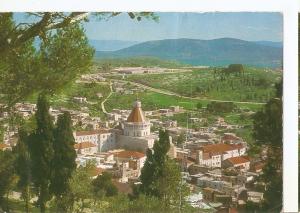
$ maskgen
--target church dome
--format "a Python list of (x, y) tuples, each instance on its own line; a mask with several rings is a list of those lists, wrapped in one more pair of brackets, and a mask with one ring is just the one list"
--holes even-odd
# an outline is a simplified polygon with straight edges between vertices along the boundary
[(137, 123), (141, 123), (146, 122), (146, 119), (144, 114), (141, 108), (141, 103), (140, 101), (136, 101), (134, 104), (133, 108), (130, 114), (127, 119), (127, 122)]

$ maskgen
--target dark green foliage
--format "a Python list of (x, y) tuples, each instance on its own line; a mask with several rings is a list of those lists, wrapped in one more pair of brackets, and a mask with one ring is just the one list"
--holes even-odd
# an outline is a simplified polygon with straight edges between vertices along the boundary
[(276, 86), (277, 90), (276, 95), (277, 93), (278, 97), (272, 99), (267, 103), (263, 109), (255, 114), (254, 119), (254, 124), (253, 135), (259, 145), (268, 145), (268, 156), (266, 164), (263, 169), (263, 173), (262, 180), (266, 183), (267, 189), (264, 195), (265, 200), (264, 209), (271, 209), (277, 206), (282, 203), (282, 150), (283, 146), (282, 139), (282, 128), (283, 130), (282, 121), (282, 101), (281, 97), (282, 91), (282, 82)]
[(95, 198), (98, 199), (106, 196), (109, 197), (117, 195), (118, 193), (116, 186), (112, 184), (112, 178), (111, 174), (107, 172), (103, 172), (102, 174), (97, 176), (97, 178), (92, 181), (93, 191)]
[(268, 102), (263, 110), (256, 113), (254, 117), (254, 136), (256, 140), (272, 146), (278, 147), (282, 147), (282, 100), (278, 98), (273, 98)]
[(142, 183), (138, 190), (142, 194), (149, 196), (153, 196), (161, 199), (165, 207), (173, 205), (182, 207), (184, 198), (188, 193), (188, 191), (184, 184), (181, 183), (181, 178), (180, 167), (171, 159), (166, 155), (170, 148), (169, 137), (167, 131), (160, 130), (159, 137), (159, 141), (155, 142), (153, 150), (147, 150), (147, 158), (144, 166), (141, 173), (140, 179)]
[(184, 133), (182, 133), (178, 136), (177, 141), (177, 146), (178, 146), (182, 145), (185, 140), (185, 136)]
[[(75, 78), (77, 74), (88, 70), (92, 62), (93, 50), (88, 44), (87, 39), (82, 28), (76, 23), (67, 25), (63, 28), (61, 28), (56, 31), (47, 31), (43, 34), (40, 47), (36, 50), (34, 46), (35, 31), (29, 36), (29, 30), (23, 33), (23, 30), (16, 27), (11, 14), (1, 14), (0, 19), (1, 36), (5, 37), (0, 43), (3, 47), (0, 51), (1, 60), (0, 65), (1, 74), (0, 86), (5, 102), (10, 107), (17, 102), (37, 92), (46, 91), (52, 93), (63, 87), (66, 83)], [(17, 38), (18, 35), (26, 37), (22, 41)], [(10, 44), (6, 43), (8, 39), (12, 40)], [(42, 28), (45, 26), (39, 25), (38, 27)], [(14, 44), (13, 40), (18, 40)], [(43, 23), (47, 25), (50, 23)]]
[(226, 68), (222, 69), (220, 73), (222, 73), (220, 74), (225, 76), (223, 77), (226, 77), (232, 75), (232, 74), (236, 76), (240, 76), (240, 75), (244, 74), (244, 68), (242, 64), (231, 64)]
[(157, 178), (161, 176), (163, 171), (164, 166), (167, 159), (167, 153), (170, 147), (168, 132), (161, 130), (159, 132), (159, 141), (155, 142), (154, 145), (153, 150), (148, 149), (146, 154), (147, 158), (143, 168), (142, 169), (140, 179), (142, 183), (141, 187), (140, 188), (141, 192), (147, 195), (158, 196), (158, 190), (155, 186), (155, 182), (157, 181)]
[(14, 171), (14, 163), (15, 157), (12, 152), (7, 150), (8, 151), (0, 151), (0, 210), (1, 208), (4, 210), (8, 211), (8, 203), (6, 197), (7, 199), (8, 194), (12, 189), (15, 183), (16, 179), (16, 177)]
[(196, 107), (198, 110), (202, 109), (202, 103), (200, 102), (198, 103), (197, 103)]
[(76, 24), (75, 25), (71, 25), (62, 29), (57, 30), (57, 33), (49, 38), (46, 42), (41, 44), (41, 55), (40, 59), (42, 65), (47, 65), (43, 71), (41, 71), (40, 84), (42, 83), (43, 89), (48, 91), (52, 93), (54, 91), (63, 87), (68, 82), (75, 79), (77, 76), (77, 74), (84, 73), (92, 64), (93, 49), (89, 47), (88, 40), (84, 33), (84, 29), (80, 25)]
[(14, 151), (16, 155), (15, 166), (16, 173), (19, 177), (17, 185), (18, 189), (20, 190), (22, 194), (22, 198), (24, 199), (26, 212), (29, 212), (29, 201), (31, 197), (30, 186), (32, 178), (31, 175), (31, 161), (30, 154), (28, 148), (28, 133), (22, 128), (20, 128), (18, 133), (19, 135), (19, 139)]
[(58, 117), (57, 126), (54, 131), (54, 141), (53, 145), (54, 153), (54, 157), (52, 163), (52, 178), (50, 188), (54, 195), (61, 197), (64, 193), (68, 193), (69, 189), (69, 185), (68, 182), (72, 175), (72, 174), (76, 168), (76, 164), (75, 161), (76, 157), (76, 153), (74, 149), (75, 140), (73, 136), (71, 116), (68, 111), (63, 114)]
[(237, 106), (232, 102), (220, 102), (212, 101), (211, 103), (207, 104), (207, 109), (209, 112), (216, 113), (226, 113), (231, 112), (237, 108)]
[(52, 119), (49, 113), (49, 105), (46, 99), (46, 95), (41, 94), (38, 99), (37, 106), (37, 111), (35, 115), (36, 118), (37, 128), (33, 133), (29, 135), (29, 150), (32, 162), (32, 176), (33, 182), (38, 191), (38, 203), (42, 212), (45, 212), (45, 204), (51, 197), (49, 189), (51, 179), (52, 175), (52, 162), (54, 154), (53, 143), (54, 139), (53, 132), (54, 127), (53, 126)]
[(71, 197), (68, 201), (68, 206), (70, 206), (70, 208), (74, 208), (75, 212), (82, 212), (82, 211), (85, 206), (85, 202), (83, 202), (87, 199), (91, 199), (93, 196), (93, 192), (91, 174), (92, 172), (95, 168), (94, 164), (90, 163), (88, 163), (85, 167), (81, 167), (77, 168), (75, 172), (73, 173), (71, 178), (70, 181), (70, 193), (67, 195)]

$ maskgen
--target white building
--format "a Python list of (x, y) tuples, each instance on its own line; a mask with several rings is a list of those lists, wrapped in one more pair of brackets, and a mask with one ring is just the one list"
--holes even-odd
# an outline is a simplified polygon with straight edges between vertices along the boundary
[(140, 101), (136, 101), (130, 114), (127, 119), (123, 124), (123, 130), (121, 134), (117, 135), (117, 139), (118, 147), (130, 150), (136, 150), (144, 152), (149, 148), (153, 148), (154, 142), (157, 138), (157, 136), (151, 134), (150, 129), (151, 125), (150, 121), (146, 118), (142, 110)]
[(81, 154), (89, 154), (87, 155), (95, 154), (97, 151), (97, 145), (90, 142), (79, 142), (81, 143), (76, 143), (74, 146), (74, 148), (76, 152), (76, 153)]
[(199, 165), (210, 167), (220, 167), (222, 166), (222, 162), (227, 159), (244, 155), (246, 153), (246, 149), (243, 145), (225, 144), (220, 143), (218, 144), (208, 145), (203, 147), (198, 151), (197, 160)]
[(101, 130), (83, 131), (79, 131), (74, 133), (75, 142), (78, 143), (89, 141), (97, 146), (97, 152), (105, 152), (114, 149), (116, 146), (116, 137), (115, 133), (108, 131), (110, 130), (103, 129), (99, 129)]
[(123, 148), (127, 150), (134, 150), (144, 152), (149, 148), (152, 148), (155, 140), (158, 139), (156, 135), (151, 134), (150, 130), (151, 124), (149, 120), (145, 116), (141, 108), (141, 101), (136, 101), (132, 110), (126, 121), (122, 123), (122, 127), (121, 130), (112, 129), (110, 130), (106, 129), (102, 129), (89, 131), (78, 131), (74, 133), (75, 143), (90, 142), (97, 145), (97, 152), (106, 152), (118, 148)]

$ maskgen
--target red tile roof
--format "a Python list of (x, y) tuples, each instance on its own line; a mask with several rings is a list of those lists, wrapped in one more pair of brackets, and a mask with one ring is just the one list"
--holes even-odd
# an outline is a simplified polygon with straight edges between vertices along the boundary
[(109, 133), (109, 131), (105, 129), (99, 129), (99, 130), (83, 131), (78, 131), (75, 133), (77, 137), (78, 136), (82, 136), (91, 135), (98, 134)]
[(231, 164), (236, 165), (245, 163), (250, 162), (249, 158), (246, 156), (241, 156), (237, 157), (229, 158), (226, 160), (229, 161)]
[(124, 150), (126, 151), (122, 151), (115, 154), (116, 157), (121, 158), (126, 158), (131, 159), (129, 158), (139, 159), (146, 156), (145, 155), (145, 154), (140, 152), (132, 151)]
[(243, 146), (241, 145), (235, 145), (219, 143), (220, 144), (207, 145), (203, 147), (202, 148), (203, 152), (206, 153), (216, 154), (217, 153), (221, 153), (234, 150), (243, 148)]
[(78, 143), (74, 145), (74, 148), (77, 149), (81, 149), (95, 147), (97, 146), (91, 142), (80, 142), (82, 143)]
[(2, 143), (0, 143), (0, 150), (3, 150), (10, 147), (9, 145)]
[(91, 172), (91, 175), (92, 177), (97, 176), (103, 173), (104, 171), (104, 169), (95, 167)]

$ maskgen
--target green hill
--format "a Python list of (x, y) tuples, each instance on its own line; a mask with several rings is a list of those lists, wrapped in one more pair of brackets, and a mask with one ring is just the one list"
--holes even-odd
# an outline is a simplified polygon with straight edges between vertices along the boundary
[(233, 63), (237, 63), (255, 66), (268, 67), (281, 67), (283, 52), (281, 47), (276, 47), (268, 46), (263, 44), (230, 38), (223, 38), (219, 39), (208, 40), (190, 39), (171, 39), (151, 41), (141, 43), (116, 51), (96, 51), (96, 58), (111, 58), (145, 56), (151, 56), (169, 60), (175, 60), (184, 63), (195, 65), (224, 66)]

